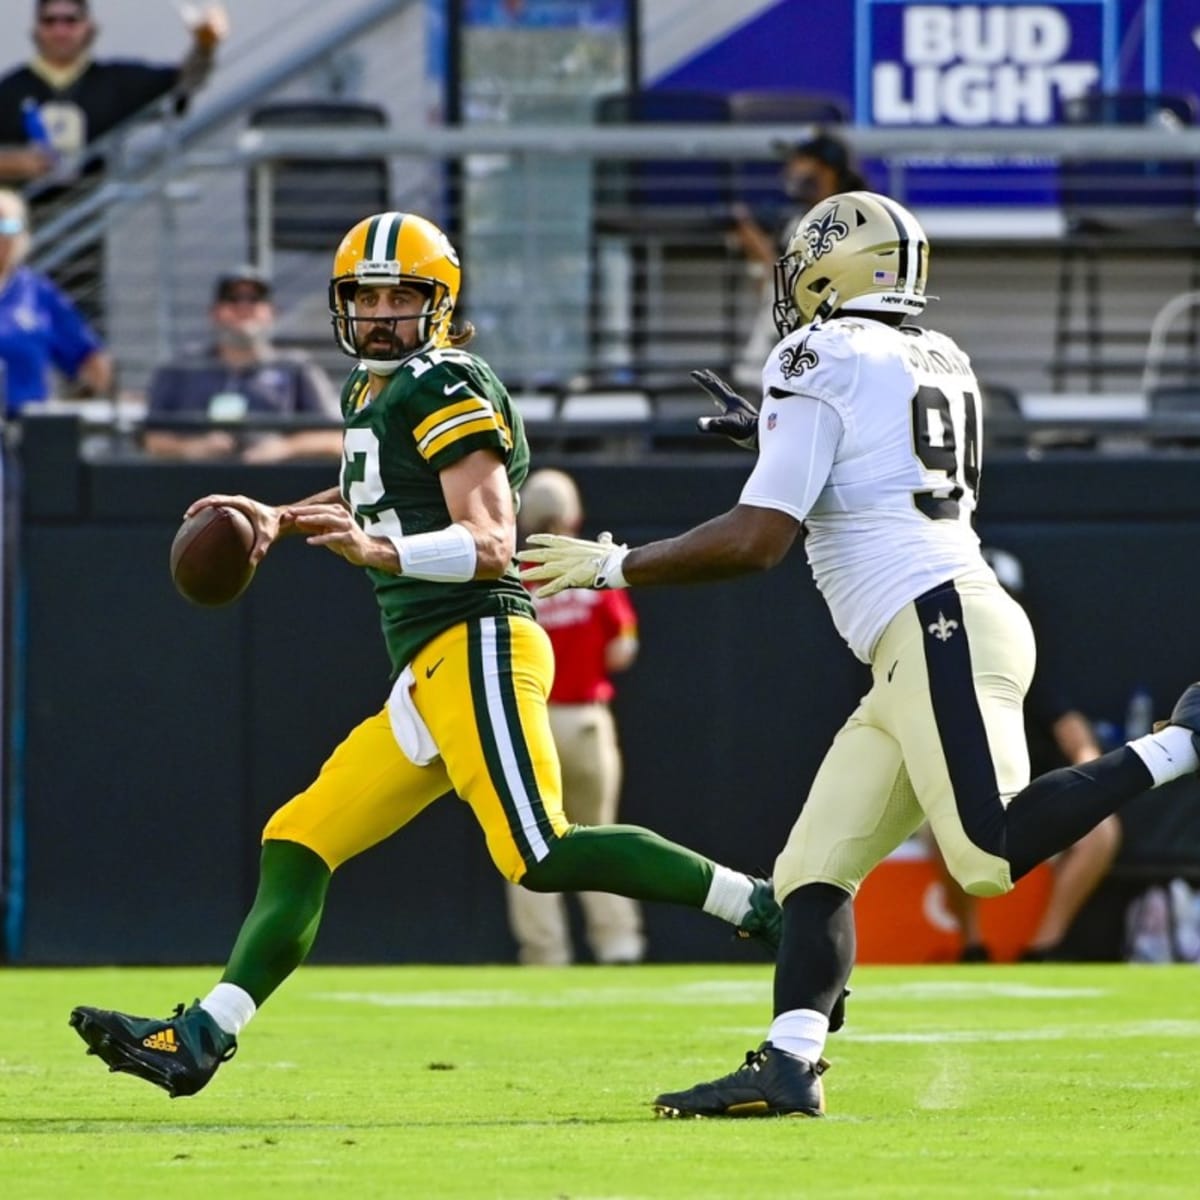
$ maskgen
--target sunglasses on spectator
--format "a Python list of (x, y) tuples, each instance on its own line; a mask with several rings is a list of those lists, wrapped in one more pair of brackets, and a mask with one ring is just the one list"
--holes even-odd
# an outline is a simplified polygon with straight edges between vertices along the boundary
[(26, 229), (23, 220), (18, 217), (0, 217), (0, 235), (14, 236), (21, 234)]
[(72, 26), (83, 23), (84, 18), (77, 14), (46, 14), (38, 17), (38, 24), (45, 26), (62, 25)]
[(248, 303), (256, 303), (266, 300), (267, 296), (259, 290), (241, 289), (222, 293), (219, 297), (220, 302), (229, 304)]

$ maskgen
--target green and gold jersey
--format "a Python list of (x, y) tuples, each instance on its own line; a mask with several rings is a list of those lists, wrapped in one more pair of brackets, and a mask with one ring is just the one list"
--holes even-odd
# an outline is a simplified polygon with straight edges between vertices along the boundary
[[(367, 371), (359, 365), (350, 375), (341, 394), (345, 428), (341, 492), (359, 524), (372, 536), (394, 537), (443, 529), (451, 523), (438, 474), (473, 451), (492, 448), (502, 457), (514, 496), (528, 474), (529, 452), (521, 420), (500, 380), (483, 360), (463, 350), (446, 348), (415, 355), (393, 374), (373, 402), (369, 394)], [(452, 583), (434, 582), (368, 569), (381, 611), (382, 627), (395, 673), (401, 671), (425, 643), (444, 630), (465, 620), (492, 615), (533, 615), (532, 605), (513, 564), (502, 578)]]

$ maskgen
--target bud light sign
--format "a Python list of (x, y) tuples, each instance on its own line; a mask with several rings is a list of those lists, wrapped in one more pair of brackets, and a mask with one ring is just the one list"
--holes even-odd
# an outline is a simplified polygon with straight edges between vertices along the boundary
[(1115, 83), (1118, 51), (1118, 0), (1069, 0), (1047, 5), (998, 0), (988, 3), (916, 3), (909, 0), (858, 0), (855, 55), (857, 120), (877, 125), (1032, 126), (1052, 124), (1060, 117), (1063, 101)]

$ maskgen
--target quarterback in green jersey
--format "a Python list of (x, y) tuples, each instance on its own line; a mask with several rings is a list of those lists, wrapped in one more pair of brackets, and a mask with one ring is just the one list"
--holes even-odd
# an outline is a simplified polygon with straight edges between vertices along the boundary
[(503, 385), (484, 361), (463, 349), (474, 330), (451, 324), (461, 279), (457, 255), (443, 232), (423, 217), (390, 211), (367, 218), (350, 229), (337, 250), (328, 294), (338, 346), (358, 361), (343, 390), (344, 444), (339, 487), (280, 508), (243, 496), (207, 495), (188, 510), (227, 504), (247, 514), (256, 530), (252, 560), (259, 563), (277, 539), (294, 533), (364, 569), (375, 589), (395, 682), (384, 708), (349, 732), (308, 788), (276, 810), (264, 829), (259, 888), (221, 979), (208, 995), (165, 1021), (86, 1006), (74, 1008), (70, 1022), (102, 1061), (181, 1096), (198, 1092), (237, 1047), (237, 1038), (256, 1010), (308, 955), (333, 872), (343, 863), (396, 832), (436, 799), (452, 791), (472, 808), (496, 866), (507, 879), (535, 891), (603, 891), (701, 908), (776, 947), (780, 916), (769, 883), (731, 870), (638, 826), (572, 826), (562, 812), (561, 773), (546, 710), (554, 657), (515, 569), (515, 508), (530, 460), (522, 422)]

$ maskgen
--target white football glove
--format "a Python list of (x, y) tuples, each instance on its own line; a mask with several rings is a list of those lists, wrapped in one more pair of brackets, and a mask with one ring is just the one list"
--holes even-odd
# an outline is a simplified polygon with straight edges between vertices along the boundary
[(518, 561), (535, 565), (522, 573), (522, 579), (545, 582), (534, 592), (537, 597), (548, 597), (568, 588), (610, 589), (628, 587), (620, 567), (629, 550), (625, 544), (614, 544), (611, 533), (605, 532), (595, 541), (554, 534), (534, 534), (528, 540), (529, 548), (517, 554)]

